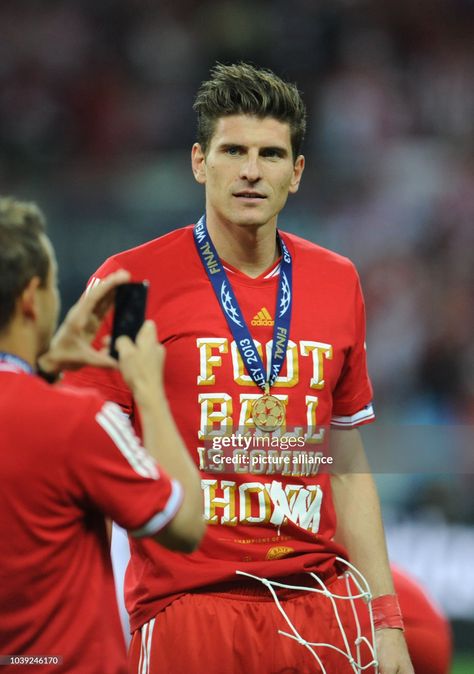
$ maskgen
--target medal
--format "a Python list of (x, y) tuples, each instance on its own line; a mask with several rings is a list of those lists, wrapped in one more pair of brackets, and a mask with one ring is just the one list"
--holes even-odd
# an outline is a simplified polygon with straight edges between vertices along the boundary
[(275, 238), (282, 252), (271, 357), (267, 372), (250, 333), (234, 292), (207, 229), (204, 215), (195, 226), (193, 232), (197, 251), (227, 322), (247, 372), (255, 384), (263, 390), (263, 395), (254, 401), (252, 408), (252, 418), (255, 425), (261, 431), (273, 432), (285, 423), (285, 404), (276, 397), (270, 394), (270, 388), (275, 382), (282, 368), (286, 355), (290, 329), (292, 301), (292, 261), (290, 252), (277, 229)]
[(252, 416), (254, 424), (259, 430), (269, 432), (275, 431), (284, 424), (285, 418), (285, 406), (283, 402), (274, 396), (268, 393), (264, 393), (261, 397), (254, 401), (252, 407)]

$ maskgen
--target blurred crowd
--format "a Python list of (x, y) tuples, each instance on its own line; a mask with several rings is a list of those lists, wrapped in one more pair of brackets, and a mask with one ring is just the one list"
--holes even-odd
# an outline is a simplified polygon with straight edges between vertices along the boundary
[[(203, 208), (202, 195), (189, 169), (189, 150), (196, 132), (192, 104), (195, 90), (215, 61), (247, 60), (272, 69), (299, 85), (308, 107), (307, 167), (300, 195), (290, 201), (280, 220), (281, 226), (351, 257), (360, 270), (367, 303), (369, 362), (379, 416), (417, 424), (473, 424), (474, 418), (474, 4), (473, 0), (373, 0), (174, 0), (79, 0), (75, 1), (3, 0), (0, 4), (0, 192), (38, 200), (48, 215), (61, 266), (61, 282), (65, 306), (77, 297), (94, 268), (108, 255), (198, 219)], [(474, 504), (467, 497), (454, 516), (459, 519), (474, 519)], [(443, 490), (446, 508), (459, 496)]]

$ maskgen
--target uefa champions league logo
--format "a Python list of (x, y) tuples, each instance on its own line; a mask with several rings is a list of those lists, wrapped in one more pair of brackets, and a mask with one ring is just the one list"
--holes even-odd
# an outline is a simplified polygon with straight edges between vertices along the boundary
[(280, 303), (280, 310), (279, 317), (281, 318), (287, 311), (290, 305), (291, 301), (291, 291), (286, 274), (282, 272), (281, 284), (282, 292)]
[(224, 310), (226, 314), (237, 326), (242, 327), (242, 324), (239, 320), (238, 316), (238, 312), (235, 306), (233, 305), (231, 293), (227, 289), (227, 282), (224, 280), (221, 286), (220, 296), (222, 305)]

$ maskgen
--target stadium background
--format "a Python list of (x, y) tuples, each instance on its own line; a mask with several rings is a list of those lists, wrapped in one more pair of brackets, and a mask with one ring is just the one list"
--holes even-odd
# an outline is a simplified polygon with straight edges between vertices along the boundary
[[(474, 671), (472, 632), (474, 624), (474, 513), (472, 445), (474, 414), (474, 45), (474, 0), (373, 0), (204, 0), (98, 0), (2, 0), (0, 7), (0, 193), (38, 201), (47, 214), (60, 265), (61, 291), (65, 308), (80, 294), (88, 277), (106, 256), (198, 219), (203, 207), (203, 196), (190, 171), (189, 150), (194, 138), (195, 121), (191, 106), (195, 90), (215, 61), (250, 60), (298, 83), (308, 107), (307, 164), (302, 189), (285, 210), (279, 225), (351, 257), (360, 270), (367, 302), (369, 363), (382, 438), (392, 438), (400, 429), (422, 439), (423, 451), (414, 466), (388, 461), (377, 468), (392, 559), (421, 580), (453, 621), (456, 651), (455, 673)], [(456, 448), (461, 428), (464, 445)]]

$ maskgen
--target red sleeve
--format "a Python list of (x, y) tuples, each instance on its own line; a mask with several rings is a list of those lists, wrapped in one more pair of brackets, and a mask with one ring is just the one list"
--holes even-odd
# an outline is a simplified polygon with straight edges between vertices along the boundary
[(180, 483), (171, 480), (145, 449), (136, 435), (129, 421), (115, 404), (109, 402), (101, 403), (94, 397), (85, 414), (81, 416), (80, 444), (74, 441), (69, 453), (73, 490), (78, 490), (75, 498), (83, 498), (121, 526), (136, 535), (150, 535), (162, 529), (174, 516), (182, 503), (182, 491)]
[[(125, 414), (131, 417), (133, 410), (133, 401), (131, 393), (119, 371), (92, 367), (84, 367), (77, 371), (65, 373), (62, 382), (67, 385), (94, 389), (100, 393), (102, 397), (119, 405)], [(85, 293), (97, 285), (101, 280), (111, 273), (121, 268), (114, 257), (105, 261), (103, 265), (92, 275), (87, 284)], [(94, 346), (99, 349), (103, 342), (103, 338), (111, 333), (113, 315), (111, 310), (105, 318), (94, 341)]]
[[(356, 273), (356, 281), (354, 289), (353, 334), (352, 344), (348, 350), (344, 366), (333, 395), (333, 422), (339, 417), (344, 418), (355, 417), (371, 403), (373, 393), (367, 370), (365, 336), (365, 308), (359, 279)], [(370, 419), (366, 417), (350, 425), (357, 425), (373, 419), (373, 412)]]

